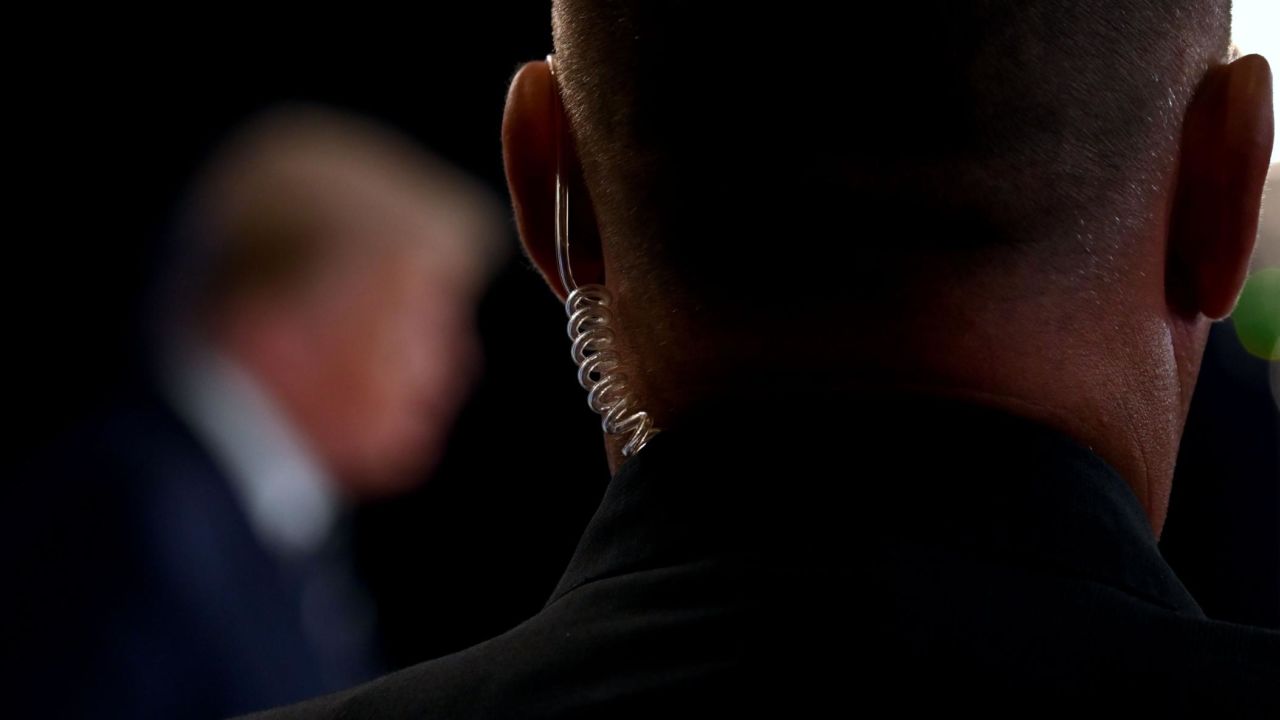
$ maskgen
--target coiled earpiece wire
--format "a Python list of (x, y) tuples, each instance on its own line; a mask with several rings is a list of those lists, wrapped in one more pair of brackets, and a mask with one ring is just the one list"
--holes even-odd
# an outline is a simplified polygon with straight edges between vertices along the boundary
[(562, 176), (561, 119), (563, 114), (553, 54), (547, 56), (556, 100), (553, 105), (553, 134), (555, 138), (555, 226), (556, 254), (559, 277), (567, 296), (565, 304), (572, 357), (578, 368), (578, 382), (588, 392), (588, 406), (602, 418), (602, 428), (606, 433), (627, 436), (621, 452), (627, 459), (639, 452), (658, 431), (649, 415), (638, 407), (616, 345), (615, 318), (612, 309), (614, 301), (611, 291), (602, 284), (590, 283), (579, 285), (574, 276), (571, 262), (569, 229), (570, 197)]

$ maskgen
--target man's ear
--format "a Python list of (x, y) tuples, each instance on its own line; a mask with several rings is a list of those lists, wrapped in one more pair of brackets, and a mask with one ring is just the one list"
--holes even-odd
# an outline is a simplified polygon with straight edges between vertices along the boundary
[(544, 61), (526, 63), (514, 76), (508, 95), (503, 120), (502, 135), (505, 172), (514, 207), (518, 233), (524, 250), (562, 303), (567, 295), (560, 280), (556, 254), (555, 220), (556, 206), (555, 186), (558, 171), (569, 195), (573, 267), (579, 282), (597, 282), (602, 271), (601, 246), (593, 209), (581, 178), (581, 172), (569, 127), (550, 68)]
[(1205, 77), (1190, 104), (1184, 125), (1174, 210), (1172, 214), (1166, 289), (1169, 305), (1186, 318), (1201, 315), (1216, 320), (1231, 314), (1245, 280), (1257, 233), (1262, 196), (1273, 140), (1271, 68), (1262, 56), (1251, 55), (1212, 69)]

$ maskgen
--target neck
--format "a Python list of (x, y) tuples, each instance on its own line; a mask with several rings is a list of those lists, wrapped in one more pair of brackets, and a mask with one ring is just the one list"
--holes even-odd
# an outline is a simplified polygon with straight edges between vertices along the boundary
[(1189, 397), (1188, 377), (1167, 324), (1158, 315), (1109, 317), (1093, 306), (1082, 308), (1055, 298), (1028, 296), (1013, 302), (980, 302), (967, 295), (931, 303), (929, 312), (841, 329), (807, 329), (761, 341), (757, 334), (739, 333), (733, 339), (703, 331), (690, 334), (684, 342), (651, 344), (672, 353), (646, 353), (645, 401), (661, 428), (678, 422), (681, 416), (722, 395), (767, 392), (871, 394), (899, 391), (948, 397), (995, 408), (1051, 426), (1096, 453), (1123, 476), (1144, 508), (1154, 535), (1158, 537), (1165, 518), (1174, 463)]

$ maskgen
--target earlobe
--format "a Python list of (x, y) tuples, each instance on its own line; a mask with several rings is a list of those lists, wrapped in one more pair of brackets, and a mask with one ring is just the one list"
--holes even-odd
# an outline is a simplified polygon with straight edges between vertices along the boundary
[(1175, 205), (1171, 220), (1167, 284), (1169, 304), (1183, 316), (1202, 315), (1214, 320), (1230, 315), (1242, 287), (1256, 238), (1262, 194), (1273, 140), (1270, 69), (1264, 57), (1251, 55), (1211, 70), (1202, 82), (1188, 110), (1183, 132)]

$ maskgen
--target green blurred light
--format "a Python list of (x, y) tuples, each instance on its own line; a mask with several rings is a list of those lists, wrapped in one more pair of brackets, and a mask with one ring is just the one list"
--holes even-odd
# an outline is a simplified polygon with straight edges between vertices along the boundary
[(1232, 318), (1237, 335), (1245, 349), (1253, 355), (1268, 360), (1280, 360), (1280, 267), (1270, 267), (1256, 271), (1247, 280)]

